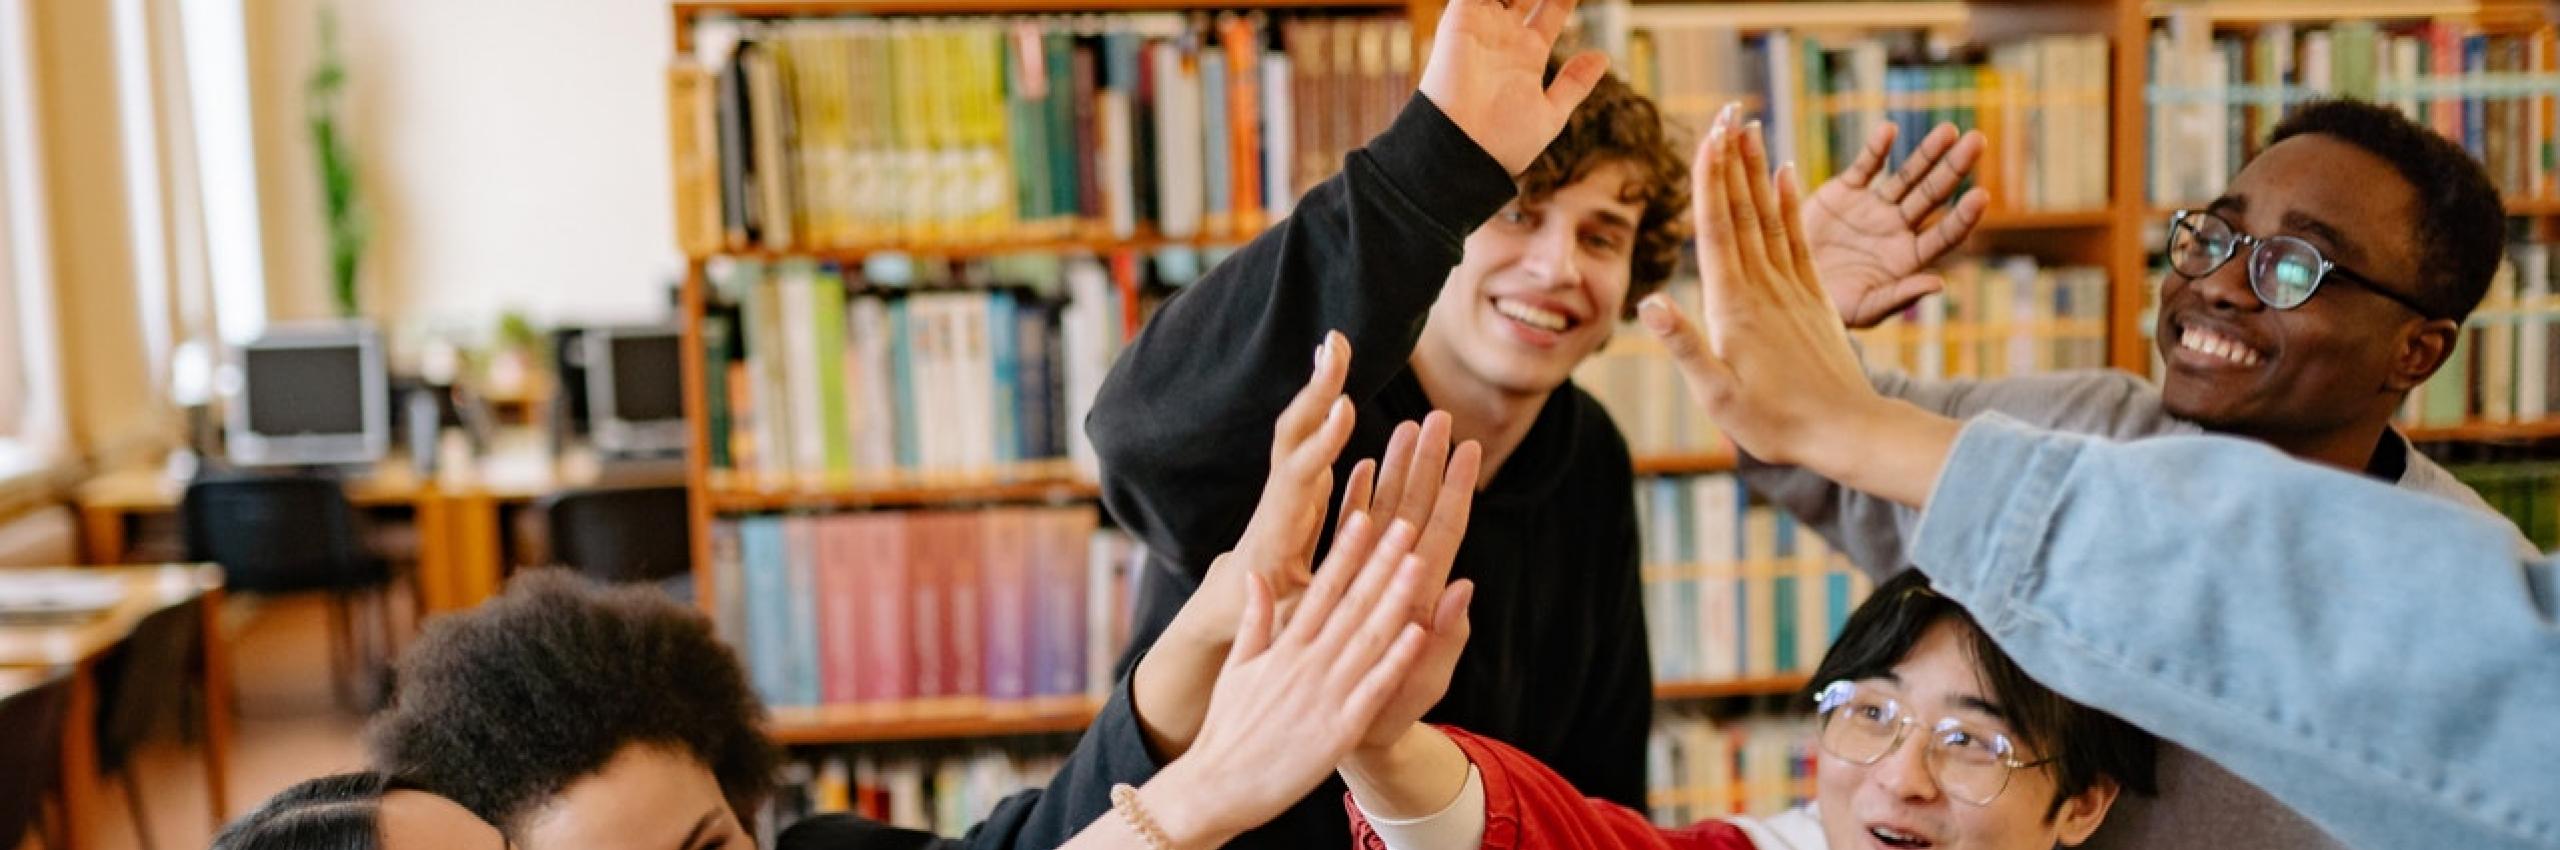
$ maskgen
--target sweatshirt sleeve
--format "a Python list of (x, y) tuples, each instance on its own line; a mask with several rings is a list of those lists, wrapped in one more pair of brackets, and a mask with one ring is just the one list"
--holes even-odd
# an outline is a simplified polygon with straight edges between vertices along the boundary
[(1125, 675), (1067, 760), (1044, 788), (1021, 792), (1000, 801), (986, 819), (968, 831), (962, 845), (969, 850), (1053, 850), (1112, 809), (1110, 790), (1117, 784), (1143, 785), (1162, 767), (1148, 747), (1135, 714), (1129, 680)]
[[(1958, 420), (1994, 411), (2039, 427), (2124, 439), (2183, 429), (2159, 405), (2157, 393), (2139, 378), (2113, 369), (2051, 373), (1996, 380), (1929, 380), (1887, 371), (1870, 371), (1869, 378), (1879, 393)], [(1820, 534), (1869, 576), (1882, 581), (1908, 564), (1907, 542), (1919, 521), (1918, 512), (1843, 486), (1799, 467), (1767, 465), (1743, 453), (1737, 471), (1745, 485)]]
[(1346, 391), (1362, 407), (1405, 367), (1429, 309), (1472, 231), (1517, 193), (1510, 176), (1428, 100), (1416, 93), (1387, 130), (1347, 157), (1342, 171), (1306, 193), (1292, 213), (1168, 301), (1112, 366), (1085, 424), (1101, 463), (1103, 496), (1115, 519), (1159, 554), (1197, 574), (1240, 533), (1267, 474), (1271, 423), (1312, 371), (1312, 356), (1327, 330), (1342, 331), (1355, 354)]
[[(1637, 850), (1753, 850), (1748, 838), (1730, 823), (1711, 820), (1676, 830), (1654, 827), (1637, 811), (1612, 802), (1584, 797), (1569, 783), (1545, 765), (1505, 744), (1450, 727), (1440, 727), (1465, 753), (1475, 767), (1483, 795), (1484, 822), (1482, 846), (1485, 850), (1561, 847)], [(1347, 794), (1345, 803), (1353, 820), (1354, 846), (1362, 850), (1388, 850), (1388, 846)]]

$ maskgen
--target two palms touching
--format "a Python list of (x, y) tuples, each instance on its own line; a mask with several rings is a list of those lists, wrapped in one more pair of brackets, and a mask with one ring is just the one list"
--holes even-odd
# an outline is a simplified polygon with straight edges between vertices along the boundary
[[(1982, 152), (1984, 140), (1979, 132), (1959, 135), (1951, 125), (1941, 125), (1926, 136), (1897, 172), (1880, 175), (1897, 131), (1889, 123), (1873, 132), (1855, 163), (1810, 195), (1801, 225), (1825, 289), (1847, 328), (1869, 328), (1945, 286), (1942, 277), (1924, 270), (1964, 241), (1981, 219), (1990, 199), (1979, 187), (1965, 194), (1932, 225), (1928, 219), (1951, 198)], [(1753, 133), (1744, 144), (1757, 147), (1758, 134)]]

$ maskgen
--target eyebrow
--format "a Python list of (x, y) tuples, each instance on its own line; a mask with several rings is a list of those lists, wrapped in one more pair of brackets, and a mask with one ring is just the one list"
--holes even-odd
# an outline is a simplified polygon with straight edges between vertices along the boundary
[(2323, 220), (2301, 211), (2287, 211), (2282, 220), (2282, 227), (2287, 230), (2305, 233), (2318, 238), (2327, 243), (2327, 253), (2331, 254), (2333, 259), (2350, 260), (2361, 259), (2355, 242), (2344, 238), (2337, 228)]
[(1959, 706), (1985, 715), (1993, 719), (2005, 722), (2009, 719), (2005, 711), (1997, 704), (1978, 695), (1966, 694), (1956, 698), (1955, 702)]
[(1637, 226), (1634, 221), (1613, 210), (1600, 210), (1593, 214), (1598, 221), (1604, 225), (1630, 230), (1634, 230)]
[(691, 831), (677, 846), (679, 850), (692, 850), (697, 844), (713, 826), (717, 819), (719, 814), (717, 810), (708, 811), (696, 822)]

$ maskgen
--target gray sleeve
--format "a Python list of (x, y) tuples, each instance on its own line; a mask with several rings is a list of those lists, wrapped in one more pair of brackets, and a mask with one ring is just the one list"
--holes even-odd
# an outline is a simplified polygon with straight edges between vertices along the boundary
[[(1872, 371), (1868, 375), (1878, 392), (1951, 418), (1966, 419), (1992, 411), (2038, 427), (2124, 439), (2186, 429), (2162, 410), (2156, 390), (2140, 378), (2117, 370), (2084, 370), (1992, 380), (1927, 380), (1892, 372)], [(1917, 512), (1845, 487), (1806, 470), (1764, 464), (1746, 454), (1741, 455), (1737, 473), (1747, 487), (1815, 531), (1871, 577), (1881, 581), (1907, 565), (1906, 542), (1919, 522)]]
[(2551, 732), (2552, 707), (2560, 703), (2560, 573), (2549, 556), (2519, 557), (2500, 519), (2449, 501), (2288, 458), (2266, 446), (2229, 438), (2177, 437), (2116, 443), (2036, 431), (1995, 416), (1969, 422), (1954, 446), (1914, 539), (1914, 560), (1940, 591), (1963, 604), (2024, 671), (2057, 691), (2187, 747), (2264, 789), (2353, 847), (2560, 847), (2560, 736)]

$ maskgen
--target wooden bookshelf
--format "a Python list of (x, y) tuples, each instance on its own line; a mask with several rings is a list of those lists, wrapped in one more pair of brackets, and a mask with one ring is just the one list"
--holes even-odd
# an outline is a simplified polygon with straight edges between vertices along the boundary
[(1744, 697), (1787, 696), (1800, 692), (1810, 681), (1806, 674), (1783, 674), (1779, 675), (1715, 681), (1682, 681), (1660, 682), (1655, 685), (1656, 700), (1694, 700)]
[(824, 745), (1025, 736), (1082, 732), (1091, 723), (1102, 707), (1098, 700), (1082, 699), (1065, 706), (1030, 706), (969, 711), (902, 711), (861, 706), (834, 706), (811, 708), (779, 708), (772, 710), (768, 731), (777, 743), (788, 745)]
[(2140, 7), (2147, 18), (2163, 18), (2174, 12), (2200, 14), (2217, 23), (2319, 22), (2366, 19), (2383, 20), (2451, 20), (2493, 24), (2541, 21), (2546, 3), (2535, 0), (2327, 0), (2315, 3), (2298, 0), (2144, 0)]
[(2516, 442), (2560, 438), (2560, 417), (2513, 422), (2474, 422), (2453, 426), (2421, 427), (2406, 427), (2402, 429), (2405, 436), (2415, 443), (2460, 442)]
[(713, 484), (704, 488), (713, 510), (719, 513), (750, 513), (813, 509), (832, 509), (965, 506), (987, 504), (1049, 504), (1090, 501), (1099, 497), (1099, 486), (1094, 482), (1072, 478), (939, 484), (914, 483), (901, 485), (758, 489), (746, 486)]
[(1987, 213), (1977, 229), (1986, 232), (2022, 231), (2098, 230), (2114, 226), (2116, 217), (2115, 212), (2106, 209), (2073, 211), (2023, 211), (1994, 209)]
[(1639, 476), (1670, 476), (1711, 474), (1732, 471), (1736, 466), (1736, 454), (1729, 445), (1721, 450), (1681, 454), (1655, 455), (1636, 458), (1634, 464), (1635, 474)]

